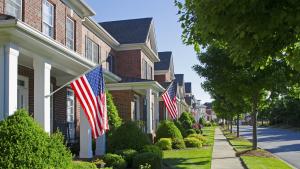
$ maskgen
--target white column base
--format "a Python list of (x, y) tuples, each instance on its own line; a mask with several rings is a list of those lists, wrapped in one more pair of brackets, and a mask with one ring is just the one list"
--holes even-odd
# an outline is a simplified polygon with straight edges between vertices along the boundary
[(51, 86), (51, 65), (46, 62), (40, 58), (36, 58), (33, 62), (34, 72), (34, 118), (41, 126), (43, 128), (45, 132), (50, 133), (50, 121), (51, 123), (50, 116), (51, 118), (50, 111), (50, 97), (44, 97), (50, 94)]
[(106, 134), (103, 134), (103, 135), (97, 138), (96, 142), (96, 146), (95, 155), (97, 156), (101, 156), (105, 154), (106, 152)]
[(82, 158), (93, 158), (92, 143), (92, 132), (88, 121), (86, 117), (82, 108), (80, 108), (80, 150), (79, 157)]

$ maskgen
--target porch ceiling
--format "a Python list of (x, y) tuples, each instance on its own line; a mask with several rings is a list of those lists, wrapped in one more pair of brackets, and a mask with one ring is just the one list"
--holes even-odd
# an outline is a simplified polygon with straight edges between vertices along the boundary
[(135, 82), (121, 83), (107, 84), (108, 91), (109, 90), (133, 90), (139, 93), (141, 93), (145, 94), (145, 93), (147, 89), (151, 89), (155, 92), (157, 93), (162, 92), (165, 90), (158, 82), (154, 81), (147, 81), (145, 82)]

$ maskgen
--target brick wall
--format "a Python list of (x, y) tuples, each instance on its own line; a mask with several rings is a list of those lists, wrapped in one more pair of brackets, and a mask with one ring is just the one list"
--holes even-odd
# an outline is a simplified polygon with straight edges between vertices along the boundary
[(124, 120), (127, 121), (131, 120), (131, 103), (134, 99), (134, 93), (135, 92), (127, 90), (129, 91), (110, 91), (111, 95), (112, 94), (114, 102), (119, 112), (120, 117)]
[(0, 0), (0, 13), (4, 13), (4, 0)]
[[(77, 15), (75, 11), (71, 14), (71, 9), (67, 6), (60, 0), (48, 0), (49, 2), (53, 4), (55, 10), (54, 17), (55, 15), (54, 24), (54, 39), (58, 42), (64, 45), (66, 44), (66, 19), (67, 17), (72, 18), (75, 24), (75, 51), (80, 54), (82, 54), (82, 19)], [(33, 28), (41, 32), (42, 32), (42, 0), (23, 0), (22, 19), (24, 22)], [(0, 14), (4, 12), (5, 0), (0, 0)]]
[(115, 61), (115, 73), (120, 76), (127, 77), (141, 78), (141, 50), (132, 50), (128, 51), (123, 51), (117, 52), (116, 58)]
[(162, 83), (166, 81), (166, 75), (155, 75), (154, 78), (154, 80), (160, 83)]

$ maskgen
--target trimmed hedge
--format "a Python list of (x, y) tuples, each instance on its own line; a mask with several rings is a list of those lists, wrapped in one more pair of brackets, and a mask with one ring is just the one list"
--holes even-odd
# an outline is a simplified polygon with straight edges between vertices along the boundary
[(172, 142), (171, 138), (163, 138), (159, 139), (160, 140), (156, 143), (156, 147), (157, 146), (162, 150), (171, 150), (172, 148)]
[(202, 142), (196, 138), (185, 138), (184, 140), (186, 147), (197, 148), (203, 147), (202, 146)]
[(182, 149), (186, 148), (185, 144), (183, 139), (179, 139), (175, 138), (173, 139), (172, 140), (172, 148), (175, 149)]
[(104, 166), (108, 167), (112, 167), (114, 169), (125, 169), (127, 166), (126, 162), (123, 158), (122, 156), (115, 154), (107, 153), (109, 154), (105, 154), (103, 157), (103, 161), (107, 164)]
[(149, 152), (157, 154), (160, 158), (163, 158), (163, 153), (161, 149), (157, 146), (153, 145), (146, 145), (141, 151), (142, 153)]
[(146, 145), (150, 145), (151, 143), (150, 139), (149, 138), (137, 125), (137, 123), (129, 121), (130, 122), (126, 122), (120, 126), (120, 127), (113, 131), (109, 138), (108, 145), (109, 143), (109, 151), (112, 152), (116, 152), (117, 150), (132, 149), (139, 151), (140, 150)]
[(192, 113), (183, 112), (180, 117), (179, 120), (181, 123), (181, 124), (183, 127), (184, 128), (187, 130), (192, 128), (194, 123), (194, 119), (191, 114)]
[(173, 122), (169, 121), (163, 121), (159, 124), (156, 134), (156, 139), (165, 138), (177, 138), (181, 139), (183, 138), (181, 133), (178, 128), (177, 128)]
[(196, 130), (194, 129), (190, 129), (186, 130), (185, 134), (188, 135), (192, 134), (196, 134)]
[(28, 112), (24, 110), (18, 110), (14, 115), (10, 116), (4, 120), (0, 122), (0, 164), (1, 168), (33, 168), (31, 169), (40, 168), (67, 168), (71, 167), (72, 163), (72, 156), (70, 152), (66, 147), (63, 142), (63, 136), (59, 133), (49, 136), (31, 116), (29, 116)]
[(156, 153), (148, 152), (144, 152), (146, 153), (141, 153), (135, 156), (133, 160), (133, 168), (136, 169), (140, 169), (140, 166), (143, 165), (149, 164), (151, 165), (151, 169), (162, 169), (162, 158), (160, 158)]
[(208, 140), (207, 139), (207, 138), (200, 134), (191, 134), (186, 137), (191, 138), (195, 138), (199, 140), (204, 144), (206, 144)]
[(119, 156), (120, 155), (126, 160), (128, 167), (132, 167), (132, 162), (134, 157), (137, 153), (137, 151), (132, 149), (126, 149), (124, 150), (120, 150), (116, 152)]

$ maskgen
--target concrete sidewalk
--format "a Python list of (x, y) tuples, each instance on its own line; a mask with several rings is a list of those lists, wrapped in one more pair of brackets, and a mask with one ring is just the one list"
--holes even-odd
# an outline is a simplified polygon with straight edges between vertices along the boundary
[(211, 169), (244, 169), (239, 158), (237, 156), (236, 158), (235, 152), (226, 139), (219, 128), (216, 128), (215, 133), (214, 144), (213, 148), (212, 163)]

